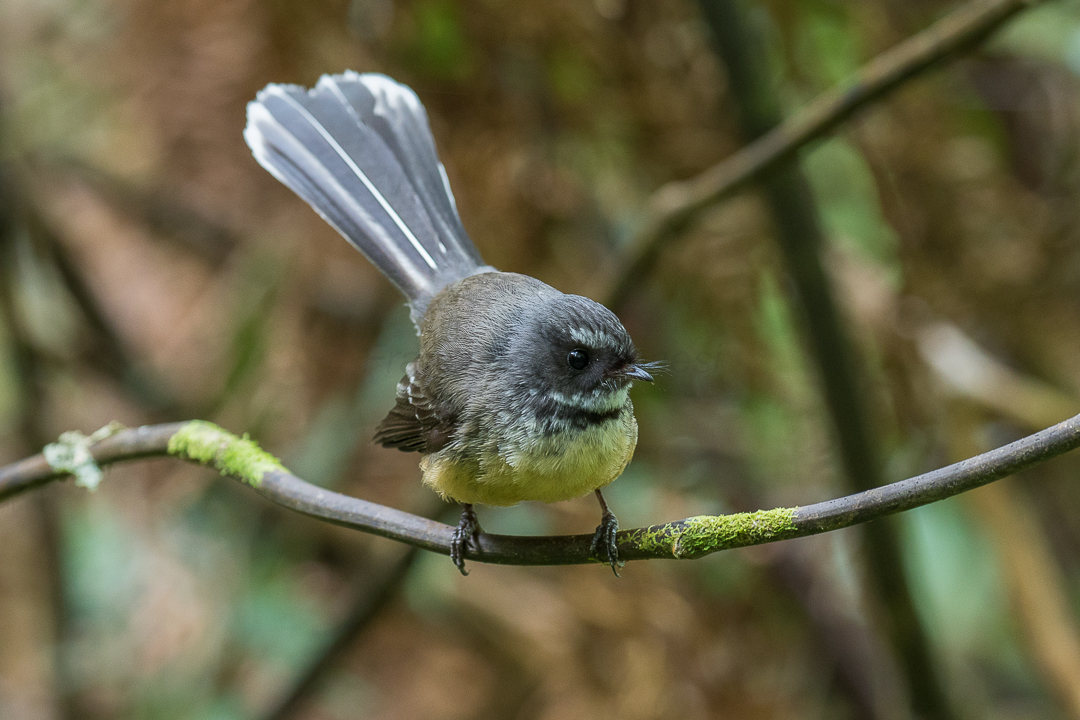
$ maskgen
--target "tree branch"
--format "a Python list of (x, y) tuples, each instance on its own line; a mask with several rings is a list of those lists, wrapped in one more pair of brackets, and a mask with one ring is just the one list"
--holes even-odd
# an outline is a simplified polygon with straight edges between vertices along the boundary
[[(767, 510), (723, 516), (702, 516), (618, 532), (619, 557), (626, 560), (663, 559), (695, 559), (718, 551), (807, 536), (856, 525), (951, 497), (1010, 475), (1080, 447), (1080, 414), (1049, 428), (986, 453), (934, 471), (860, 493), (801, 507)], [(89, 447), (95, 462), (100, 465), (151, 457), (171, 456), (216, 468), (224, 474), (252, 486), (260, 494), (279, 505), (322, 520), (448, 555), (454, 528), (429, 519), (320, 488), (293, 475), (254, 443), (201, 420), (121, 430)], [(590, 554), (591, 534), (567, 536), (506, 536), (483, 533), (479, 540), (479, 552), (468, 552), (470, 560), (500, 564), (533, 565), (560, 565), (599, 562)], [(67, 477), (69, 473), (52, 468), (41, 454), (0, 468), (0, 503), (56, 479)]]
[(800, 111), (723, 161), (692, 179), (663, 186), (650, 197), (642, 227), (628, 247), (606, 297), (608, 306), (618, 307), (653, 264), (663, 244), (680, 233), (705, 209), (756, 180), (811, 142), (829, 133), (860, 110), (948, 58), (978, 44), (1018, 12), (1036, 4), (1040, 0), (975, 0), (878, 56), (861, 69), (845, 86), (832, 89), (819, 96)]

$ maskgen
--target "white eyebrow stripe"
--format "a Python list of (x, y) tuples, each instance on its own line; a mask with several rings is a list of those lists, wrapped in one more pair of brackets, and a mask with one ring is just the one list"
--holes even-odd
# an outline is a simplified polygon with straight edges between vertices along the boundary
[(605, 335), (593, 330), (585, 328), (570, 328), (570, 335), (571, 339), (588, 347), (596, 349), (605, 347), (606, 345), (610, 344)]
[(319, 133), (334, 149), (340, 158), (344, 160), (391, 218), (425, 261), (433, 269), (437, 269), (437, 264), (396, 212), (374, 185), (326, 129), (307, 109), (288, 94), (274, 87), (277, 94), (304, 116)]

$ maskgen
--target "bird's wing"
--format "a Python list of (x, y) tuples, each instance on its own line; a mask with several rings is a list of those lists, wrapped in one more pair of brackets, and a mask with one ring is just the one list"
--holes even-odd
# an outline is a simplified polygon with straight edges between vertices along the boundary
[(425, 454), (436, 452), (448, 444), (455, 428), (453, 420), (438, 413), (420, 383), (416, 382), (415, 361), (407, 365), (407, 373), (398, 384), (396, 405), (379, 424), (373, 440), (386, 447), (393, 447), (406, 452), (419, 452)]

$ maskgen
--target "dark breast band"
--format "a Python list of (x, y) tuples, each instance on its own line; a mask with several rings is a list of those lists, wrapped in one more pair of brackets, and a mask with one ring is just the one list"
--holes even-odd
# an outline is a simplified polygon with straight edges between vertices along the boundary
[(592, 411), (551, 401), (540, 404), (536, 409), (535, 416), (538, 424), (545, 436), (550, 436), (564, 432), (570, 429), (584, 430), (592, 427), (601, 425), (620, 418), (625, 410), (624, 406), (618, 407), (608, 411)]

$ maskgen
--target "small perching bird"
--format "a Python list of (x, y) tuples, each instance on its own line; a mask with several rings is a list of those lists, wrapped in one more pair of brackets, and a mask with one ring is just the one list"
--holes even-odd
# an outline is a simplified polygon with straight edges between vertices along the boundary
[(633, 380), (653, 381), (623, 326), (612, 312), (588, 298), (565, 294), (531, 277), (487, 267), (463, 228), (444, 168), (438, 158), (424, 107), (411, 89), (383, 75), (348, 73), (322, 76), (315, 88), (270, 84), (248, 106), (244, 136), (258, 162), (308, 203), (379, 269), (407, 297), (422, 349), (398, 385), (396, 405), (379, 425), (374, 439), (382, 445), (422, 453), (423, 482), (444, 497), (464, 504), (452, 545), (452, 560), (463, 573), (465, 552), (480, 531), (472, 504), (507, 506), (523, 501), (555, 502), (595, 492), (603, 513), (593, 541), (593, 552), (617, 569), (616, 521), (600, 491), (624, 471), (637, 442), (637, 426), (628, 392)]

